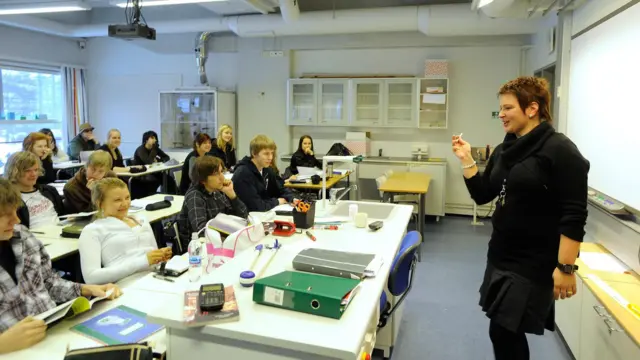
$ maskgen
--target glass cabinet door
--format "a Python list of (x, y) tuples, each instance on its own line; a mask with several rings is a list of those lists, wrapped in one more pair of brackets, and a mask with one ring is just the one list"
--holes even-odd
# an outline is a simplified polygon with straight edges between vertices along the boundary
[(417, 127), (416, 108), (416, 80), (385, 80), (386, 98), (386, 125), (393, 126), (398, 126)]
[(317, 122), (317, 103), (316, 92), (317, 80), (289, 80), (289, 95), (288, 118), (288, 123), (291, 125), (315, 125)]
[(360, 125), (364, 126), (369, 125), (382, 125), (382, 109), (383, 105), (382, 98), (383, 80), (353, 80), (354, 102), (354, 115), (352, 121), (353, 125)]
[(318, 123), (322, 125), (346, 125), (348, 122), (348, 113), (346, 108), (348, 92), (348, 80), (319, 80), (319, 97), (318, 101), (319, 105), (318, 118)]

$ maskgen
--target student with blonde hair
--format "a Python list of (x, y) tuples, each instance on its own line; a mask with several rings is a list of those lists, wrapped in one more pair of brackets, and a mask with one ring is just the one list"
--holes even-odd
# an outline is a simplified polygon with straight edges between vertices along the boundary
[(140, 271), (149, 270), (151, 266), (170, 259), (172, 255), (171, 248), (158, 249), (152, 228), (146, 219), (128, 215), (131, 200), (127, 185), (121, 180), (117, 178), (106, 178), (96, 182), (92, 190), (92, 201), (98, 212), (94, 221), (83, 229), (78, 244), (83, 277), (87, 283), (116, 282), (130, 275)]
[(15, 153), (10, 156), (5, 167), (4, 176), (16, 189), (20, 191), (21, 197), (24, 204), (18, 210), (18, 215), (22, 224), (29, 228), (36, 228), (49, 225), (55, 225), (58, 221), (58, 216), (65, 214), (62, 198), (54, 187), (37, 183), (38, 176), (42, 171), (39, 160), (35, 154), (25, 151)]
[(49, 148), (49, 139), (45, 134), (38, 132), (31, 132), (23, 141), (23, 151), (32, 152), (40, 159), (43, 171), (40, 175), (37, 181), (40, 184), (45, 184), (52, 183), (56, 180), (56, 176), (51, 155), (51, 152)]
[(97, 149), (107, 152), (111, 156), (112, 160), (111, 170), (112, 170), (116, 173), (122, 173), (129, 172), (131, 169), (125, 165), (123, 157), (119, 147), (121, 144), (121, 132), (117, 129), (110, 129), (107, 135), (107, 142)]
[(113, 284), (101, 285), (86, 285), (65, 280), (51, 267), (51, 259), (44, 246), (25, 226), (20, 224), (16, 212), (21, 203), (21, 195), (6, 179), (0, 179), (0, 297), (2, 306), (0, 308), (0, 355), (28, 348), (45, 338), (47, 327), (44, 321), (33, 317), (79, 296), (105, 296), (107, 291), (113, 289), (110, 299), (120, 296), (121, 290)]
[(223, 162), (226, 169), (232, 172), (236, 164), (236, 156), (232, 129), (230, 125), (224, 124), (218, 129), (217, 138), (213, 139), (212, 144), (212, 148), (208, 155), (211, 155), (220, 158)]
[(70, 213), (87, 212), (92, 211), (91, 194), (91, 189), (94, 183), (105, 177), (116, 177), (115, 173), (111, 171), (112, 163), (112, 158), (106, 151), (98, 150), (90, 155), (84, 167), (78, 171), (74, 177), (64, 186), (64, 195), (67, 202), (67, 206)]
[(239, 161), (232, 179), (237, 195), (247, 207), (249, 211), (267, 211), (278, 205), (293, 202), (293, 194), (289, 189), (278, 186), (273, 186), (273, 184), (278, 182), (275, 171), (270, 167), (274, 160), (274, 153), (276, 149), (276, 145), (274, 141), (265, 135), (258, 135), (251, 140), (250, 145), (250, 152), (251, 156), (247, 156)]

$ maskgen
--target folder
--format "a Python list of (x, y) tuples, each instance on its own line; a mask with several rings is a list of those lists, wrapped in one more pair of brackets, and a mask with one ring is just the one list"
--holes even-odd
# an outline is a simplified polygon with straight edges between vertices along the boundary
[(295, 270), (345, 278), (360, 279), (370, 275), (369, 267), (375, 258), (374, 254), (357, 253), (315, 248), (308, 248), (299, 252), (292, 261), (292, 265)]
[(274, 275), (256, 280), (253, 289), (253, 301), (260, 304), (336, 319), (340, 318), (359, 289), (360, 280), (342, 278), (302, 272), (285, 271)]

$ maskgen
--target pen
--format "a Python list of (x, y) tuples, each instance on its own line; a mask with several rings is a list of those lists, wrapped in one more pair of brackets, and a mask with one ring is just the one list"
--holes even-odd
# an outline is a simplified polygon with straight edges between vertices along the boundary
[(173, 283), (174, 281), (174, 280), (164, 277), (159, 276), (157, 275), (153, 275), (154, 278), (167, 281)]
[(46, 234), (44, 232), (38, 231), (31, 231), (31, 233), (36, 234)]
[(306, 235), (313, 241), (316, 241), (316, 237), (309, 231), (306, 231)]

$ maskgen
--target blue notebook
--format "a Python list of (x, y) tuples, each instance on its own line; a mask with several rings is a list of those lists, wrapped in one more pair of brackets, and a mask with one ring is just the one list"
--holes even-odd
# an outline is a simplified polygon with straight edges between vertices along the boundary
[(153, 324), (147, 322), (145, 313), (136, 310), (123, 305), (121, 305), (102, 313), (82, 323), (73, 326), (71, 330), (75, 331), (106, 345), (114, 345), (140, 342), (163, 328), (163, 325)]

